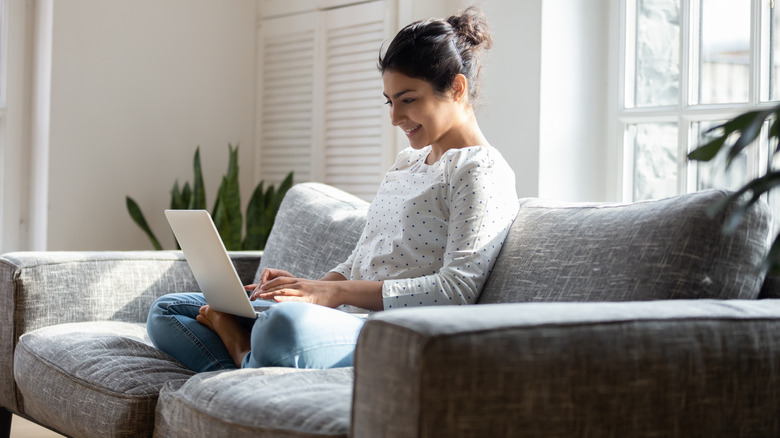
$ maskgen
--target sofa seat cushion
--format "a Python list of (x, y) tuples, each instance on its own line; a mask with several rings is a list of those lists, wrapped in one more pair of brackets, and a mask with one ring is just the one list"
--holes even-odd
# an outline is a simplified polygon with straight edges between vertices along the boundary
[(118, 322), (89, 322), (57, 325), (36, 330), (21, 336), (14, 357), (14, 376), (22, 396), (24, 413), (39, 422), (69, 436), (88, 437), (136, 437), (151, 436), (153, 432), (155, 409), (160, 388), (168, 381), (183, 381), (194, 375), (168, 355), (150, 346), (144, 324)]
[(201, 436), (213, 438), (270, 437), (346, 437), (349, 431), (353, 378), (353, 368), (339, 368), (324, 370), (301, 370), (286, 368), (261, 368), (201, 373), (186, 382), (171, 382), (162, 389), (157, 409), (155, 437), (186, 437)]
[(479, 303), (495, 303), (541, 301), (631, 301), (669, 299), (757, 299), (764, 276), (759, 273), (758, 266), (768, 250), (770, 213), (766, 202), (760, 202), (746, 213), (740, 226), (730, 235), (722, 231), (728, 212), (711, 217), (707, 210), (729, 194), (723, 191), (709, 190), (664, 199), (625, 204), (595, 203), (567, 203), (534, 199), (522, 200), (519, 212), (504, 243), (503, 248), (479, 299)]

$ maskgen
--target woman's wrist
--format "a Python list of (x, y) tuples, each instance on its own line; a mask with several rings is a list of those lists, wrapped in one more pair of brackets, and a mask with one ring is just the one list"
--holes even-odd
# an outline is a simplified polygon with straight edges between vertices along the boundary
[(383, 309), (383, 303), (382, 290), (383, 282), (379, 281), (355, 280), (343, 282), (338, 289), (337, 298), (340, 303), (369, 310), (378, 311)]
[(333, 289), (332, 301), (335, 305), (332, 307), (337, 307), (340, 305), (348, 305), (370, 310), (383, 310), (382, 288), (383, 284), (381, 281), (353, 280), (348, 280), (342, 275), (336, 272), (329, 272), (323, 276), (320, 280), (338, 282)]
[(320, 281), (346, 281), (346, 278), (342, 275), (336, 272), (332, 271), (325, 274), (321, 279), (320, 277)]

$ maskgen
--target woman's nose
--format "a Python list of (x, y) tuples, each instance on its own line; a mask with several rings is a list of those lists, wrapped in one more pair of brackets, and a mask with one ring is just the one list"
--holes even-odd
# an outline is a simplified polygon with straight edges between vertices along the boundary
[(402, 112), (396, 107), (391, 105), (390, 110), (390, 114), (391, 122), (392, 126), (397, 126), (401, 123), (403, 119), (402, 116)]

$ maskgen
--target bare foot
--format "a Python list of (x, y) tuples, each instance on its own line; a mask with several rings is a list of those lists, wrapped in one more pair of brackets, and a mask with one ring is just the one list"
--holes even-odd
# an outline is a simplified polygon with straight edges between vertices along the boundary
[(196, 317), (197, 321), (206, 326), (217, 333), (237, 366), (240, 368), (244, 357), (251, 350), (250, 338), (250, 334), (239, 324), (234, 315), (212, 310), (208, 305), (204, 305), (200, 310), (200, 314)]

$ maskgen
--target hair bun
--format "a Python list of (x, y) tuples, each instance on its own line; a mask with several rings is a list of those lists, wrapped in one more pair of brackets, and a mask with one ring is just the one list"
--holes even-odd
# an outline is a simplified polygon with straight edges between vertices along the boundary
[(485, 49), (489, 49), (492, 43), (492, 38), (487, 23), (487, 19), (480, 9), (472, 6), (463, 11), (460, 15), (453, 15), (446, 20), (453, 28), (456, 33), (466, 42), (474, 46), (484, 46)]

